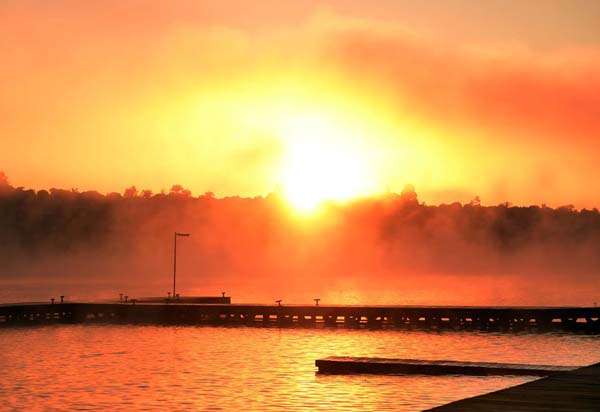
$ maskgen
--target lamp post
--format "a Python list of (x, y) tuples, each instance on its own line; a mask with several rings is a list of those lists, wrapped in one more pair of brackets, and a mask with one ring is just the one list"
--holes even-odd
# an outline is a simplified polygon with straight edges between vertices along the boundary
[(176, 288), (176, 272), (177, 252), (177, 239), (179, 236), (188, 237), (191, 235), (188, 233), (184, 233), (174, 232), (174, 243), (173, 264), (173, 287), (172, 294), (173, 298), (175, 298)]

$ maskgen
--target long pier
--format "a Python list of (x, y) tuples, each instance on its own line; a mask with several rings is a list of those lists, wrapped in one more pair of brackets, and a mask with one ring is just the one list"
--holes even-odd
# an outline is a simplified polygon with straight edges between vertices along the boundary
[(124, 303), (106, 303), (80, 302), (5, 304), (0, 306), (0, 326), (55, 323), (139, 323), (174, 324), (214, 324), (292, 326), (297, 325), (360, 328), (458, 329), (499, 330), (579, 330), (600, 333), (600, 307), (513, 307), (387, 306), (283, 305), (160, 303), (147, 303), (132, 301)]

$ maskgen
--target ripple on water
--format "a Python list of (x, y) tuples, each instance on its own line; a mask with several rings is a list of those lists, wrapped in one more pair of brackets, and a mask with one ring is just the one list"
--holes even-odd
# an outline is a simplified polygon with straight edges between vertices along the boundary
[(39, 409), (41, 404), (47, 409), (92, 410), (153, 410), (157, 409), (222, 411), (240, 410), (280, 411), (284, 410), (351, 411), (418, 410), (524, 382), (534, 378), (516, 377), (417, 376), (378, 376), (374, 375), (328, 376), (315, 374), (314, 359), (331, 355), (396, 357), (525, 363), (564, 364), (582, 365), (598, 361), (595, 354), (600, 352), (600, 337), (562, 334), (512, 334), (465, 332), (386, 331), (305, 329), (133, 326), (106, 326), (57, 325), (37, 328), (8, 328), (0, 330), (0, 338), (3, 343), (0, 360), (4, 375), (0, 383), (0, 399), (10, 409)]

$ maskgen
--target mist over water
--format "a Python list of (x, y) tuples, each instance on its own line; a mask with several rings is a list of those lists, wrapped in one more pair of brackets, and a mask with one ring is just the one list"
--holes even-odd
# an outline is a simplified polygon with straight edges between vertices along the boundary
[[(587, 365), (600, 362), (599, 308), (546, 310), (543, 319), (527, 310), (465, 310), (455, 319), (447, 313), (391, 318), (381, 310), (345, 310), (343, 328), (327, 305), (597, 306), (600, 295), (600, 121), (600, 1), (579, 0), (525, 1), (313, 0), (274, 1), (220, 0), (52, 0), (0, 1), (0, 410), (173, 411), (417, 411), (537, 379), (523, 376), (324, 375), (316, 373), (315, 360), (330, 355), (555, 365)], [(221, 310), (221, 306), (206, 306), (198, 313), (162, 300), (129, 301), (141, 297), (167, 297), (173, 287), (175, 257), (178, 293), (183, 296), (229, 296), (233, 304), (258, 303), (262, 309)], [(584, 372), (573, 386), (561, 377), (564, 404), (593, 400), (594, 377)], [(287, 304), (321, 305), (309, 323), (285, 316)], [(550, 403), (543, 391), (533, 389), (515, 403)], [(551, 324), (573, 333), (545, 332)]]
[(600, 295), (600, 215), (597, 210), (577, 210), (569, 206), (554, 209), (542, 206), (516, 207), (508, 205), (481, 206), (477, 198), (472, 203), (431, 206), (420, 203), (411, 186), (400, 194), (388, 194), (347, 203), (325, 205), (314, 214), (305, 216), (293, 212), (277, 194), (254, 198), (216, 198), (210, 193), (197, 197), (178, 185), (169, 192), (157, 194), (130, 188), (124, 194), (51, 190), (34, 191), (10, 186), (6, 178), (0, 187), (0, 301), (10, 301), (64, 295), (74, 299), (115, 297), (122, 292), (131, 296), (165, 295), (171, 286), (174, 230), (193, 233), (178, 242), (178, 290), (184, 295), (229, 293), (238, 302), (268, 302), (283, 298), (284, 302), (308, 302), (318, 296), (328, 303), (554, 305), (593, 305)]

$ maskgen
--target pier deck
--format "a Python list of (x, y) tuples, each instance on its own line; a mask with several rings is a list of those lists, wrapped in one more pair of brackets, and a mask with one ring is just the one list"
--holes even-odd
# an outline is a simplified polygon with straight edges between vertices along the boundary
[(480, 376), (502, 375), (545, 376), (574, 370), (578, 367), (570, 366), (540, 365), (482, 362), (451, 361), (445, 360), (428, 360), (352, 357), (338, 357), (334, 356), (314, 361), (320, 373), (333, 374), (414, 374), (441, 375), (454, 374)]
[(494, 392), (454, 402), (428, 410), (438, 412), (451, 412), (455, 411), (468, 412), (498, 411), (525, 412), (558, 411), (556, 412), (600, 411), (600, 363), (559, 374)]
[(64, 302), (52, 304), (46, 303), (8, 304), (0, 305), (0, 325), (5, 326), (17, 324), (102, 322), (125, 323), (235, 324), (289, 326), (293, 325), (351, 327), (383, 327), (437, 329), (519, 330), (525, 329), (544, 330), (581, 330), (600, 333), (600, 307), (480, 307), (390, 306), (282, 305), (160, 303), (131, 302), (123, 303)]

